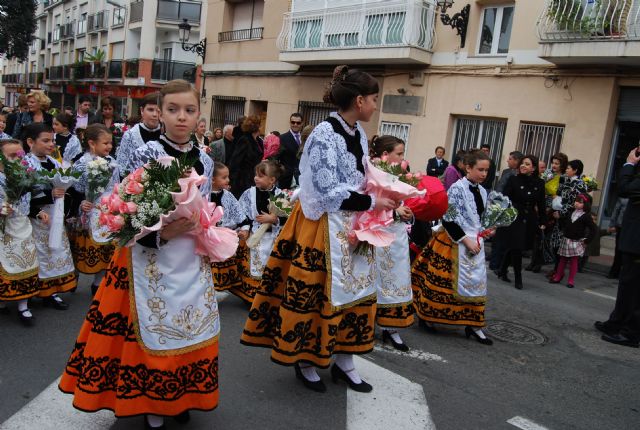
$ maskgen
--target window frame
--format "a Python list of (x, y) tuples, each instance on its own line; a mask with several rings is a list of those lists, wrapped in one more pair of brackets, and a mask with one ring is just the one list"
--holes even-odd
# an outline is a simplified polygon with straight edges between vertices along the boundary
[[(509, 55), (511, 47), (510, 45), (513, 28), (513, 20), (515, 16), (515, 3), (511, 3), (507, 4), (487, 5), (483, 7), (480, 17), (475, 54), (478, 56), (496, 56), (505, 57)], [(491, 45), (491, 49), (489, 53), (481, 53), (480, 51), (482, 44), (483, 23), (484, 23), (486, 12), (489, 9), (497, 9), (493, 32), (493, 37)], [(500, 41), (500, 31), (504, 15), (504, 9), (513, 7), (513, 13), (511, 17), (512, 22), (511, 25), (511, 31), (509, 35), (509, 46), (506, 53), (500, 53), (498, 52)], [(499, 36), (496, 38), (496, 34)]]
[[(409, 145), (409, 141), (411, 130), (411, 123), (404, 123), (393, 121), (389, 121), (381, 120), (379, 127), (379, 135), (391, 135), (400, 139), (404, 141), (405, 147), (405, 154), (407, 153)], [(394, 133), (393, 130), (402, 131), (399, 133)]]

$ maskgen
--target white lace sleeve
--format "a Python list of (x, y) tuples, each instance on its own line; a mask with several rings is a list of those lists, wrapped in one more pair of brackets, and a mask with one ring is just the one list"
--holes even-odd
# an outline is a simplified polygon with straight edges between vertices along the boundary
[(91, 158), (90, 154), (84, 154), (81, 158), (76, 161), (72, 167), (72, 171), (81, 173), (80, 177), (72, 186), (75, 190), (81, 193), (85, 194), (88, 187), (88, 180), (87, 165)]
[(119, 167), (119, 170), (125, 175), (131, 172), (126, 170), (128, 166), (128, 162), (135, 148), (133, 137), (133, 134), (135, 126), (134, 127), (126, 131), (123, 136), (120, 142), (116, 151), (115, 157)]
[(251, 194), (252, 188), (248, 188), (250, 189), (245, 190), (238, 201), (240, 210), (243, 217), (243, 220), (247, 218), (253, 220), (252, 214), (253, 212), (252, 207), (252, 203)]
[(355, 156), (346, 150), (346, 144), (341, 136), (336, 133), (328, 122), (321, 122), (313, 131), (306, 142), (300, 165), (300, 200), (303, 211), (306, 217), (312, 220), (318, 220), (324, 213), (338, 211), (343, 201), (350, 196), (350, 191), (360, 191), (364, 180), (363, 175), (357, 170)]
[(461, 187), (459, 183), (456, 183), (450, 187), (447, 193), (448, 195), (448, 204), (449, 206), (447, 211), (443, 217), (443, 221), (452, 222), (462, 227), (467, 224), (466, 219), (468, 215), (466, 212), (465, 195), (463, 188)]
[(82, 149), (80, 141), (76, 135), (72, 135), (64, 151), (63, 156), (63, 160), (70, 164), (73, 162), (73, 159), (82, 153)]
[(204, 167), (204, 171), (203, 175), (208, 179), (204, 184), (200, 186), (201, 193), (206, 200), (210, 200), (211, 186), (211, 182), (213, 174), (213, 162), (206, 152), (200, 149), (200, 160)]
[(233, 194), (225, 190), (223, 193), (221, 200), (221, 203), (224, 209), (224, 215), (222, 221), (222, 226), (229, 228), (234, 228), (238, 225), (243, 222), (246, 217), (243, 212), (238, 201)]
[(167, 156), (166, 152), (160, 143), (152, 141), (144, 145), (139, 147), (132, 151), (125, 168), (125, 172), (129, 173), (149, 162), (163, 156)]

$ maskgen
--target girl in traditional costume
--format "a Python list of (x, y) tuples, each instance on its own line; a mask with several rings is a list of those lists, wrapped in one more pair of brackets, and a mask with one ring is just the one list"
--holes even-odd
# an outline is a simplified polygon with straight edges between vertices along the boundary
[[(116, 250), (110, 267), (94, 299), (60, 383), (60, 390), (74, 394), (74, 407), (89, 412), (110, 408), (118, 418), (146, 414), (145, 428), (164, 428), (164, 416), (173, 416), (180, 422), (189, 421), (189, 410), (212, 410), (218, 405), (218, 337), (220, 325), (209, 259), (196, 254), (194, 237), (189, 234), (200, 220), (182, 218), (164, 226), (158, 233), (149, 234), (130, 247), (121, 247)], [(161, 115), (166, 131), (161, 137), (138, 148), (132, 156), (128, 171), (133, 171), (151, 161), (168, 156), (195, 159), (194, 170), (211, 178), (212, 162), (206, 154), (190, 142), (189, 138), (199, 116), (199, 95), (186, 80), (175, 80), (167, 83), (161, 90)], [(199, 190), (208, 201), (210, 191), (210, 179)]]
[(156, 141), (160, 138), (161, 128), (159, 118), (159, 106), (158, 108), (159, 93), (155, 92), (145, 95), (141, 101), (140, 108), (141, 122), (135, 125), (124, 133), (116, 152), (116, 158), (119, 168), (120, 173), (123, 177), (130, 173), (127, 169), (130, 158), (137, 148), (142, 147), (146, 142)]
[[(211, 187), (211, 201), (223, 208), (224, 214), (220, 223), (222, 227), (234, 229), (241, 224), (245, 220), (245, 216), (235, 196), (228, 190), (229, 184), (229, 170), (223, 163), (215, 161), (213, 164), (213, 175)], [(240, 272), (240, 266), (241, 262), (235, 256), (223, 262), (213, 262), (212, 265), (213, 278), (216, 291), (221, 292), (234, 288), (241, 289), (242, 285), (242, 278)], [(218, 294), (219, 303), (228, 293)]]
[(432, 323), (456, 325), (464, 325), (467, 338), (472, 336), (480, 343), (490, 346), (493, 342), (483, 334), (487, 281), (483, 238), (477, 237), (482, 230), (481, 219), (487, 201), (487, 191), (479, 184), (486, 179), (490, 166), (489, 156), (481, 151), (475, 151), (465, 155), (466, 176), (453, 184), (448, 191), (449, 209), (443, 218), (442, 224), (435, 229), (433, 237), (413, 264), (412, 271), (412, 284), (414, 295), (414, 306), (422, 327), (431, 332), (436, 331)]
[[(280, 193), (280, 189), (276, 187), (277, 180), (283, 173), (283, 168), (278, 162), (271, 160), (264, 160), (255, 167), (255, 185), (244, 192), (239, 199), (240, 207), (245, 217), (244, 225), (240, 229), (239, 236), (241, 240), (247, 241), (249, 236), (254, 236), (247, 242), (248, 250), (241, 249), (239, 259), (242, 266), (242, 285), (238, 287), (233, 287), (229, 291), (249, 304), (252, 302), (262, 278), (263, 271), (281, 227), (285, 224), (287, 218), (281, 218), (269, 212), (270, 198)], [(266, 231), (260, 227), (264, 224), (270, 224)], [(245, 252), (246, 258), (240, 258)]]
[[(52, 188), (48, 186), (40, 186), (32, 193), (29, 216), (30, 216), (39, 264), (40, 291), (38, 296), (42, 297), (45, 305), (50, 305), (59, 310), (67, 310), (68, 304), (57, 294), (74, 290), (77, 286), (77, 277), (66, 232), (64, 228), (55, 229), (61, 234), (59, 245), (55, 249), (50, 246), (49, 235), (55, 221), (53, 216), (55, 199), (65, 199), (65, 188)], [(31, 150), (24, 158), (35, 171), (45, 170), (50, 171), (61, 167), (60, 163), (51, 156), (55, 149), (52, 128), (44, 123), (33, 123), (26, 126), (23, 130), (23, 145)], [(42, 211), (46, 212), (51, 222), (45, 223), (41, 215)], [(61, 218), (59, 222), (65, 221)]]
[(323, 393), (326, 389), (315, 368), (328, 368), (334, 355), (335, 363), (331, 369), (333, 380), (343, 379), (354, 390), (368, 392), (373, 388), (360, 378), (353, 361), (353, 354), (364, 354), (373, 350), (376, 307), (376, 265), (371, 258), (354, 253), (355, 246), (348, 240), (357, 212), (371, 209), (394, 210), (398, 203), (383, 197), (377, 198), (364, 194), (366, 158), (369, 152), (367, 138), (359, 121), (369, 121), (377, 107), (378, 82), (369, 74), (343, 66), (338, 66), (324, 99), (338, 106), (339, 110), (317, 125), (306, 142), (300, 165), (300, 198), (276, 241), (266, 266), (241, 339), (244, 344), (272, 348), (271, 359), (280, 365), (295, 366), (297, 376), (306, 387)]
[[(400, 206), (395, 210), (394, 217), (395, 221), (385, 230), (394, 234), (395, 238), (390, 246), (376, 249), (374, 254), (379, 278), (377, 297), (376, 323), (383, 328), (382, 335), (384, 343), (388, 341), (397, 349), (403, 351), (409, 351), (408, 347), (403, 341), (397, 329), (409, 327), (414, 323), (413, 308), (413, 299), (411, 285), (411, 269), (409, 243), (407, 224), (413, 217), (412, 210), (405, 206)], [(387, 159), (387, 163), (396, 163), (401, 164), (404, 160), (405, 145), (402, 140), (393, 136), (375, 136), (372, 140), (371, 156)]]
[(53, 120), (54, 139), (56, 147), (56, 151), (54, 152), (56, 160), (64, 167), (70, 167), (77, 158), (83, 153), (81, 143), (77, 136), (70, 131), (75, 129), (75, 116), (65, 113), (59, 113)]
[[(112, 148), (112, 135), (110, 130), (102, 124), (91, 124), (86, 130), (85, 134), (88, 150), (73, 164), (73, 171), (78, 172), (82, 175), (72, 187), (80, 194), (79, 199), (78, 216), (75, 221), (76, 226), (72, 241), (72, 252), (77, 270), (82, 273), (94, 276), (91, 288), (93, 296), (96, 292), (103, 278), (110, 263), (115, 249), (110, 238), (110, 231), (104, 226), (100, 226), (99, 221), (100, 210), (95, 206), (103, 195), (111, 192), (120, 178), (116, 162), (109, 154)], [(101, 159), (111, 173), (111, 178), (102, 191), (90, 197), (90, 172), (91, 163)], [(94, 200), (86, 200), (90, 198)]]
[[(0, 205), (2, 209), (0, 216), (3, 225), (2, 236), (0, 243), (0, 311), (8, 312), (5, 302), (17, 302), (18, 314), (20, 319), (25, 326), (32, 326), (35, 318), (28, 307), (28, 299), (37, 295), (40, 290), (37, 254), (32, 233), (32, 227), (28, 217), (29, 213), (31, 194), (27, 192), (17, 203), (11, 204), (5, 201), (5, 192), (6, 178), (3, 172), (3, 167), (0, 162)], [(9, 160), (15, 160), (23, 149), (20, 140), (0, 140), (0, 149), (5, 157)], [(48, 215), (43, 211), (40, 215), (44, 223), (48, 222)]]

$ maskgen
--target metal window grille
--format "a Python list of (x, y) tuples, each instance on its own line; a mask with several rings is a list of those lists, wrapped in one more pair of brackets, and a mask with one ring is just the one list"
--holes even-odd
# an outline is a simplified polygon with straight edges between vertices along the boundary
[(333, 110), (337, 109), (332, 104), (320, 102), (306, 101), (299, 101), (298, 106), (298, 111), (302, 116), (303, 120), (303, 124), (315, 126), (326, 119)]
[(402, 140), (405, 144), (405, 152), (407, 151), (410, 129), (410, 124), (398, 123), (392, 122), (382, 121), (380, 125), (380, 135), (390, 135), (398, 138)]
[(246, 98), (242, 97), (224, 96), (214, 95), (212, 98), (212, 108), (210, 122), (211, 128), (218, 127), (222, 128), (227, 124), (235, 124), (240, 117), (244, 116)]
[(479, 149), (481, 145), (486, 144), (490, 145), (490, 155), (494, 162), (499, 163), (502, 152), (507, 122), (506, 120), (493, 120), (478, 118), (461, 117), (456, 118), (455, 127), (453, 151), (454, 155), (459, 150), (464, 150)]
[(520, 122), (517, 149), (525, 154), (531, 154), (536, 156), (542, 161), (549, 163), (551, 162), (551, 157), (560, 150), (561, 145), (564, 133), (565, 127), (560, 125), (551, 125), (530, 123)]

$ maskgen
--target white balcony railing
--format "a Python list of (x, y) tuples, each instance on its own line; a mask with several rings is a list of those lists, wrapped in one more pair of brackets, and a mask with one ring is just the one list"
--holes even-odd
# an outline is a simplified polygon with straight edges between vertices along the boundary
[(640, 0), (546, 0), (544, 9), (537, 23), (537, 31), (540, 40), (544, 42), (581, 41), (590, 40), (640, 40)]
[(285, 13), (282, 30), (278, 37), (277, 44), (280, 51), (298, 51), (393, 47), (414, 47), (429, 51), (433, 48), (435, 35), (435, 7), (431, 0), (417, 0), (399, 1), (395, 0), (374, 2), (344, 7), (329, 7), (319, 10), (311, 10)]

